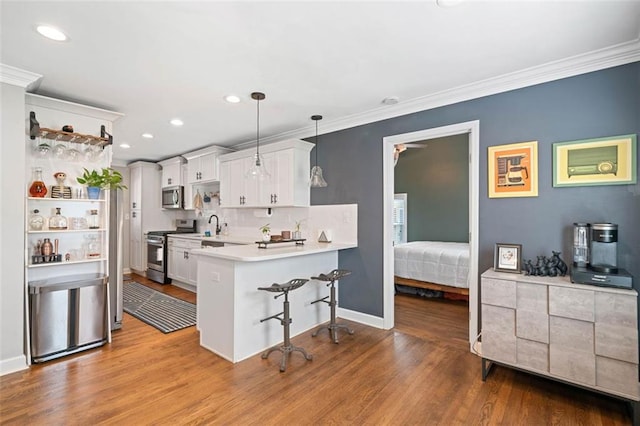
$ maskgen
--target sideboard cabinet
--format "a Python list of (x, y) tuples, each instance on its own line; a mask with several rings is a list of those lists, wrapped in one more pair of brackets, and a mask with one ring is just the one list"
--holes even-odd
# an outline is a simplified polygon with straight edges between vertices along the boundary
[(483, 381), (486, 377), (493, 363), (514, 367), (547, 377), (618, 397), (633, 402), (634, 416), (638, 416), (637, 408), (640, 395), (638, 360), (637, 293), (632, 290), (576, 284), (571, 283), (568, 277), (542, 277), (496, 272), (491, 269), (481, 275), (482, 353)]

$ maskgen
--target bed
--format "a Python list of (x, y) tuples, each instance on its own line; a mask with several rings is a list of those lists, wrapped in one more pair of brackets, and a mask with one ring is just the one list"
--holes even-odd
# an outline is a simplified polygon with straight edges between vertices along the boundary
[(414, 241), (394, 246), (394, 256), (395, 284), (468, 296), (469, 243), (430, 241)]

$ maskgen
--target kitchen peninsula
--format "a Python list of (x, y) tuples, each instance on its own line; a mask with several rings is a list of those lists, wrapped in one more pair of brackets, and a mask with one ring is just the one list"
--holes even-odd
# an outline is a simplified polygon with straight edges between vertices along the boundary
[[(278, 320), (260, 321), (265, 318), (282, 312), (282, 298), (274, 299), (273, 293), (259, 291), (258, 287), (269, 286), (274, 283), (284, 283), (294, 278), (310, 278), (321, 273), (326, 273), (338, 267), (338, 251), (357, 247), (357, 243), (325, 243), (307, 242), (302, 245), (286, 243), (270, 245), (266, 248), (258, 248), (257, 244), (197, 249), (191, 252), (197, 256), (197, 283), (198, 303), (197, 323), (200, 334), (200, 344), (220, 356), (235, 363), (258, 353), (282, 341), (282, 326)], [(323, 282), (311, 280), (290, 294), (291, 310), (291, 336), (297, 335), (329, 320), (329, 310), (324, 303), (310, 303), (327, 295), (330, 291)]]

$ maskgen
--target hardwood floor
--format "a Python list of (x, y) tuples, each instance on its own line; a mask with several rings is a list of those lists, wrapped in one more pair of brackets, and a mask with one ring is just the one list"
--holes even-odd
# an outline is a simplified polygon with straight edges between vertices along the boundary
[[(625, 404), (617, 400), (506, 368), (496, 367), (486, 381), (482, 383), (480, 359), (468, 351), (467, 334), (468, 309), (465, 302), (432, 300), (400, 294), (396, 298), (396, 329), (386, 331), (351, 322), (355, 335), (341, 335), (340, 344), (331, 344), (325, 331), (314, 339), (307, 332), (292, 339), (294, 344), (304, 348), (315, 357), (311, 363), (295, 352), (285, 373), (278, 371), (280, 353), (274, 353), (265, 361), (258, 355), (237, 364), (231, 364), (199, 346), (198, 333), (193, 327), (165, 335), (125, 313), (122, 330), (114, 332), (113, 344), (0, 377), (0, 423), (5, 424), (33, 425), (142, 424), (342, 424), (499, 425), (625, 425), (631, 423)], [(147, 283), (151, 286), (178, 297), (194, 301), (196, 295), (176, 287)]]

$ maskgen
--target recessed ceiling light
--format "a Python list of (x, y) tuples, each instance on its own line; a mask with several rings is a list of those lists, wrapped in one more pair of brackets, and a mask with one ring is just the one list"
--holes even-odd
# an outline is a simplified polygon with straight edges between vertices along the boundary
[(144, 133), (141, 135), (143, 138), (152, 139), (154, 136), (152, 134), (148, 133)]
[(240, 101), (240, 97), (236, 95), (228, 95), (224, 97), (224, 100), (229, 103), (239, 103)]
[(129, 149), (130, 147), (130, 145), (125, 143), (123, 143), (119, 145), (121, 148), (125, 149)]
[(45, 37), (55, 41), (65, 41), (69, 38), (62, 31), (54, 27), (46, 25), (39, 25), (36, 29), (38, 33)]
[(391, 96), (389, 97), (385, 98), (381, 101), (385, 105), (394, 105), (398, 103), (399, 101), (399, 97), (395, 96)]
[(185, 123), (183, 121), (177, 118), (173, 118), (175, 119), (170, 120), (170, 124), (177, 127), (181, 126)]
[(436, 0), (436, 4), (439, 6), (444, 8), (453, 7), (460, 5), (465, 0)]

